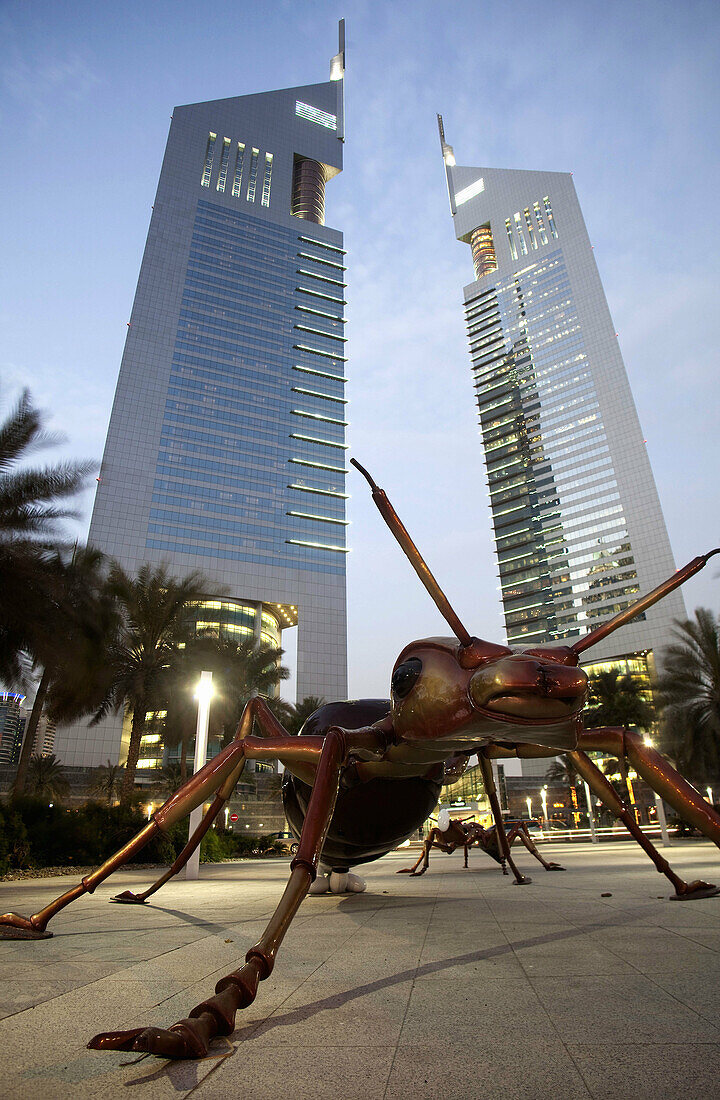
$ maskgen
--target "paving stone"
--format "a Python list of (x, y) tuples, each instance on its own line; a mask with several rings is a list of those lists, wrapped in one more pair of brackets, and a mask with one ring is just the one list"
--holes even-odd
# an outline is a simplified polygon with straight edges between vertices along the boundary
[[(310, 897), (304, 902), (253, 1005), (239, 1014), (233, 1037), (215, 1042), (207, 1059), (189, 1063), (84, 1049), (89, 1038), (101, 1029), (172, 1025), (212, 992), (217, 981), (238, 965), (262, 931), (287, 882), (287, 864), (280, 861), (202, 867), (199, 882), (172, 881), (144, 908), (107, 904), (113, 894), (149, 884), (147, 868), (130, 868), (58, 916), (48, 941), (0, 943), (0, 1043), (4, 1054), (2, 1097), (35, 1100), (114, 1098), (132, 1088), (133, 1100), (193, 1096), (205, 1100), (238, 1095), (266, 1100), (314, 1098), (448, 1100), (490, 1095), (533, 1100), (591, 1097), (634, 1100), (716, 1095), (720, 1061), (720, 898), (690, 903), (666, 901), (669, 892), (639, 850), (629, 844), (544, 849), (569, 868), (563, 875), (532, 871), (533, 885), (517, 888), (491, 864), (462, 868), (462, 854), (437, 856), (420, 879), (394, 873), (408, 862), (408, 852), (397, 853), (366, 869), (370, 889), (362, 895)], [(1, 909), (28, 913), (40, 908), (74, 881), (65, 878), (3, 883)], [(684, 878), (719, 879), (720, 857), (712, 844), (675, 845), (667, 855)]]

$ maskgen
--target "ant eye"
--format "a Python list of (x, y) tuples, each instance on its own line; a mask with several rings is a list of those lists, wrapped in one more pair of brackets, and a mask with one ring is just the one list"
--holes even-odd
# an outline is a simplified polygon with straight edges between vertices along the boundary
[(419, 676), (422, 669), (422, 662), (417, 658), (411, 657), (395, 669), (392, 677), (391, 688), (394, 695), (399, 698), (403, 698), (408, 695), (415, 684)]

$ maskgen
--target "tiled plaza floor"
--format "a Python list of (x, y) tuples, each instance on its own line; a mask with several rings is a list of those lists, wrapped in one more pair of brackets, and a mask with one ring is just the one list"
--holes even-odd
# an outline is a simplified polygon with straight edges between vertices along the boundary
[[(720, 1096), (720, 897), (689, 903), (670, 902), (668, 886), (634, 844), (543, 846), (543, 854), (564, 863), (567, 873), (546, 873), (522, 851), (517, 862), (534, 877), (532, 886), (516, 888), (483, 853), (471, 852), (470, 870), (463, 870), (461, 855), (434, 855), (429, 872), (419, 879), (394, 874), (410, 860), (398, 853), (366, 868), (368, 891), (360, 896), (307, 898), (279, 954), (274, 976), (261, 985), (256, 1003), (238, 1016), (238, 1030), (201, 1062), (174, 1063), (152, 1057), (86, 1050), (85, 1043), (97, 1031), (147, 1025), (169, 1026), (209, 994), (218, 978), (236, 967), (265, 924), (287, 880), (287, 862), (277, 860), (202, 867), (200, 882), (171, 881), (145, 908), (107, 905), (112, 894), (152, 881), (137, 870), (125, 871), (57, 916), (50, 941), (0, 941), (0, 1039), (2, 1100), (119, 1097), (144, 1100), (192, 1096), (194, 1100), (382, 1100), (433, 1100), (602, 1098), (606, 1100)], [(74, 882), (66, 878), (0, 884), (0, 911), (33, 912)], [(720, 852), (706, 842), (678, 842), (666, 853), (680, 874), (720, 882)]]

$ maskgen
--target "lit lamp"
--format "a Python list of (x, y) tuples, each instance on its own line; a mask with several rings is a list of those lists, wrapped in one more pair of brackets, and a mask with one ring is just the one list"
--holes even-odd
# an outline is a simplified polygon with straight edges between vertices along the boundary
[[(194, 773), (197, 773), (206, 763), (210, 702), (213, 694), (212, 679), (212, 672), (203, 670), (195, 695), (198, 701), (198, 709), (196, 731), (194, 762)], [(200, 847), (199, 845), (186, 864), (185, 875), (186, 880), (194, 880), (199, 878), (199, 863)], [(189, 820), (189, 837), (201, 822), (203, 811), (202, 803), (191, 812)]]
[(546, 827), (548, 823), (547, 802), (547, 794), (548, 788), (546, 784), (541, 791), (541, 798), (543, 806), (543, 815)]
[(531, 798), (532, 797), (528, 796), (526, 797), (526, 801), (528, 816), (530, 818), (532, 818), (531, 802)]

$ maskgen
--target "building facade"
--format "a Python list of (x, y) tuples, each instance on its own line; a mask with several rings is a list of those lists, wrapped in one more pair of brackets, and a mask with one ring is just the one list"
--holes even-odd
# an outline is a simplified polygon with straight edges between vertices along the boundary
[(3, 690), (0, 694), (0, 766), (18, 765), (26, 721), (26, 713), (23, 709), (22, 705), (25, 699), (24, 695)]
[[(200, 569), (209, 579), (208, 599), (195, 610), (199, 626), (219, 625), (225, 635), (250, 635), (275, 644), (283, 628), (298, 624), (297, 692), (333, 698), (346, 697), (345, 339), (344, 335), (345, 269), (342, 233), (324, 224), (325, 184), (342, 170), (344, 45), (342, 23), (340, 49), (331, 62), (331, 79), (324, 83), (182, 106), (173, 115), (127, 335), (88, 540), (132, 572), (145, 562), (168, 562), (176, 577)], [(65, 764), (88, 765), (119, 758), (121, 719), (93, 728), (75, 726), (58, 750)]]
[[(572, 643), (672, 575), (676, 568), (620, 349), (570, 174), (457, 166), (439, 117), (441, 143), (456, 237), (470, 246), (475, 277), (464, 289), (465, 316), (483, 446), (508, 644)], [(584, 666), (590, 674), (613, 666), (648, 685), (658, 652), (667, 644), (673, 619), (687, 617), (682, 596), (678, 590), (585, 654)]]

